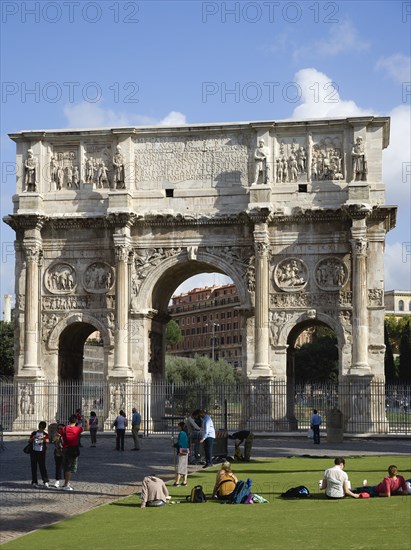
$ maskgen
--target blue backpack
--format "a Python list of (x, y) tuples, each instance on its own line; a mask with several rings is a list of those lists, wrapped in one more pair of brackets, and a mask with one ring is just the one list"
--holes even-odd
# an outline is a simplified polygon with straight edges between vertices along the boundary
[(238, 481), (234, 490), (232, 494), (231, 500), (231, 504), (240, 504), (244, 503), (247, 498), (250, 494), (251, 493), (249, 485), (245, 481), (241, 480), (239, 481)]

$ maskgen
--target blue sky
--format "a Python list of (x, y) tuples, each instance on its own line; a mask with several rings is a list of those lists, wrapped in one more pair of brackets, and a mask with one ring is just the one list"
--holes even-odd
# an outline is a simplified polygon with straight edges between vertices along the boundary
[[(218, 122), (359, 115), (365, 113), (391, 116), (391, 145), (384, 155), (384, 174), (386, 186), (386, 204), (399, 204), (397, 228), (388, 234), (386, 252), (386, 289), (411, 289), (410, 154), (411, 88), (410, 53), (411, 2), (314, 2), (288, 2), (114, 1), (89, 2), (84, 0), (18, 2), (2, 0), (2, 26), (1, 59), (2, 64), (1, 141), (2, 182), (1, 191), (1, 216), (11, 213), (15, 176), (8, 174), (16, 149), (6, 133), (27, 129), (113, 126), (117, 125)], [(2, 259), (1, 266), (1, 295), (14, 292), (13, 232), (1, 222)], [(210, 282), (199, 276), (194, 283)]]

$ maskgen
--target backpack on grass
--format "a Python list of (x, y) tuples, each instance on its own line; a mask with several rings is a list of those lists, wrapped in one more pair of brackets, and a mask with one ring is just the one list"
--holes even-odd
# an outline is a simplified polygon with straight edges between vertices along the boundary
[(283, 498), (289, 499), (296, 498), (306, 498), (310, 497), (310, 494), (308, 488), (304, 486), (298, 486), (289, 489), (285, 492), (281, 494), (282, 499)]
[(201, 485), (196, 485), (198, 486), (193, 487), (190, 495), (186, 497), (186, 501), (193, 503), (202, 503), (206, 502), (206, 497), (203, 491), (203, 489)]
[(240, 504), (244, 503), (247, 498), (250, 494), (251, 493), (249, 485), (245, 481), (241, 480), (239, 481), (238, 481), (234, 490), (232, 494), (231, 503), (232, 504)]

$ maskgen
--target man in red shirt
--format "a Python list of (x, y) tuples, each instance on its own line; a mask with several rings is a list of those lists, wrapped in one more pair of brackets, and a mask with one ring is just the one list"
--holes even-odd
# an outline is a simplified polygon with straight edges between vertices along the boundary
[(79, 437), (83, 430), (82, 426), (77, 426), (77, 414), (72, 414), (69, 419), (69, 424), (63, 428), (60, 432), (63, 442), (63, 466), (65, 483), (62, 488), (63, 490), (72, 491), (73, 489), (70, 484), (71, 474), (77, 472), (78, 462), (78, 457), (80, 453), (79, 448)]

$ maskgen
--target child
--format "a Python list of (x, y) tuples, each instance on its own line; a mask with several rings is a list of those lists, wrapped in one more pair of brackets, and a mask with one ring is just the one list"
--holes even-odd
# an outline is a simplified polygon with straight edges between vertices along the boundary
[(54, 487), (59, 488), (60, 486), (60, 481), (62, 478), (63, 449), (63, 444), (62, 437), (59, 432), (64, 428), (64, 424), (59, 423), (57, 427), (57, 432), (53, 440), (55, 447), (54, 451), (55, 471), (56, 483), (55, 481)]
[(89, 423), (89, 428), (91, 439), (91, 447), (96, 447), (96, 436), (98, 428), (98, 419), (95, 412), (91, 411), (89, 420), (88, 425)]

